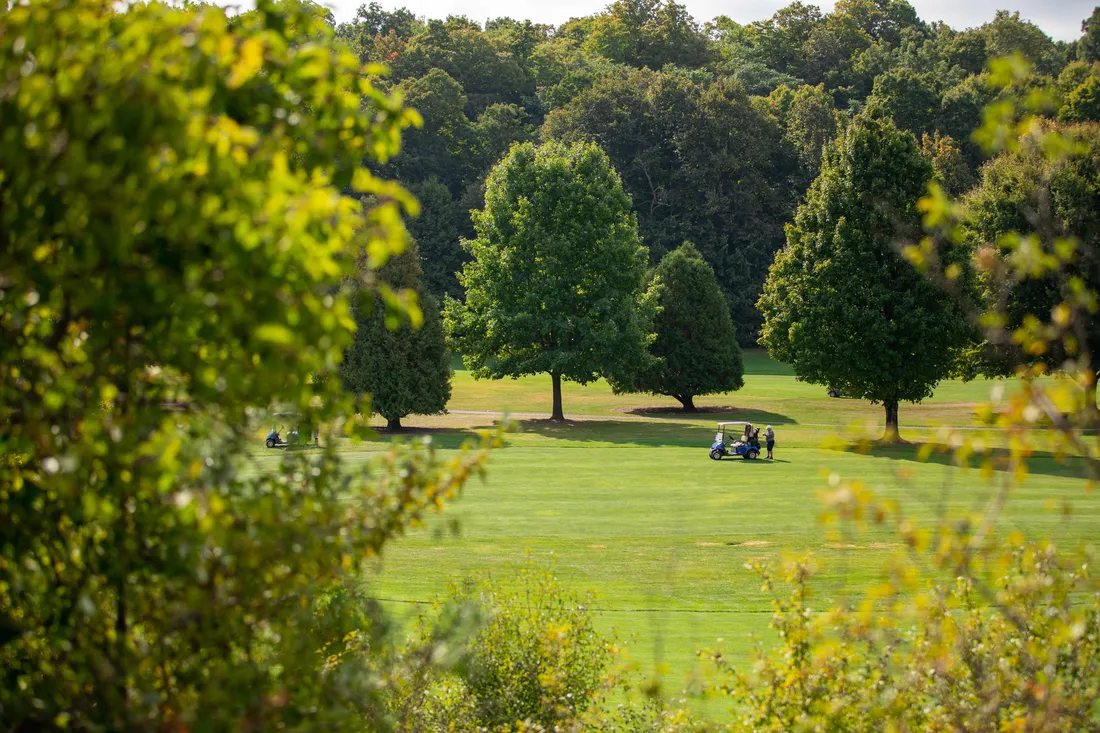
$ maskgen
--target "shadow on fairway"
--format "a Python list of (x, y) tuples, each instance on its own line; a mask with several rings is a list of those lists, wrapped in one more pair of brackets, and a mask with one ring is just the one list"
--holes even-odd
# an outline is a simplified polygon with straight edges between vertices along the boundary
[(622, 412), (633, 415), (662, 419), (712, 419), (716, 421), (736, 420), (749, 422), (762, 427), (768, 424), (775, 425), (797, 425), (797, 421), (783, 414), (748, 408), (740, 408), (732, 406), (701, 406), (690, 412), (675, 407), (657, 406), (644, 407), (622, 408)]
[(557, 422), (544, 419), (518, 421), (520, 432), (532, 433), (547, 438), (564, 441), (657, 446), (695, 447), (705, 451), (710, 446), (714, 433), (713, 429), (682, 423), (615, 420), (585, 420)]
[(466, 428), (424, 427), (408, 426), (395, 431), (382, 428), (375, 428), (375, 436), (371, 442), (381, 443), (400, 442), (413, 442), (430, 436), (432, 444), (438, 448), (447, 449), (459, 449), (466, 440), (477, 441), (481, 438), (475, 430)]
[(789, 461), (778, 459), (769, 460), (765, 458), (760, 458), (749, 460), (736, 456), (727, 456), (716, 462), (725, 463), (739, 463), (747, 465), (758, 466), (767, 465), (769, 464), (790, 463)]
[[(851, 444), (842, 451), (896, 460), (950, 466), (959, 466), (952, 452), (933, 452), (926, 460), (921, 461), (918, 454), (922, 444), (916, 442), (897, 445), (874, 444), (868, 445)], [(1087, 467), (1085, 461), (1078, 457), (1070, 457), (1060, 460), (1052, 453), (1047, 451), (1034, 451), (1027, 460), (1028, 473), (1071, 478), (1087, 478)], [(993, 459), (996, 470), (1007, 470), (1010, 457), (1010, 453), (1007, 449), (993, 448), (986, 455)], [(971, 468), (979, 468), (985, 456), (971, 456), (969, 462)]]

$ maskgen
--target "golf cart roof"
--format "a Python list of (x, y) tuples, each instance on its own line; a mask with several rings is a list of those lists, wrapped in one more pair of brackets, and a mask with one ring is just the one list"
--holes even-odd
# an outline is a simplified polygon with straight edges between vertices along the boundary
[(723, 422), (718, 422), (718, 426), (722, 427), (726, 426), (735, 425), (751, 425), (751, 423), (744, 421), (725, 421)]

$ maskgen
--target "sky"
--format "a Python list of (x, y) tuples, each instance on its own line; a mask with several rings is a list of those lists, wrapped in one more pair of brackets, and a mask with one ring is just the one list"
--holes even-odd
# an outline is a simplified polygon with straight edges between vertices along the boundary
[[(1081, 21), (1090, 15), (1097, 0), (909, 0), (923, 20), (930, 21), (941, 20), (958, 30), (977, 26), (991, 19), (997, 9), (1018, 10), (1021, 16), (1035, 23), (1054, 39), (1070, 41), (1080, 37)], [(386, 9), (405, 6), (419, 16), (441, 18), (451, 14), (467, 16), (477, 21), (504, 16), (557, 25), (569, 19), (599, 12), (611, 0), (559, 0), (535, 2), (518, 2), (514, 0), (379, 0)], [(789, 0), (681, 0), (698, 22), (703, 23), (722, 13), (741, 23), (765, 19)], [(371, 0), (318, 0), (334, 11), (337, 22), (351, 20), (359, 4), (366, 4)], [(807, 0), (827, 11), (834, 5), (831, 0)]]

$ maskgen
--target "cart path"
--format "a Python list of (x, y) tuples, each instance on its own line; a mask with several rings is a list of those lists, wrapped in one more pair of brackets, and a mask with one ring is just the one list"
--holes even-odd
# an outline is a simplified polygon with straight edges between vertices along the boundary
[[(566, 421), (593, 421), (616, 420), (651, 422), (662, 420), (700, 422), (698, 421), (718, 422), (702, 416), (676, 415), (661, 418), (616, 413), (599, 415), (587, 414), (566, 414)], [(485, 410), (449, 409), (447, 414), (478, 416), (505, 416), (517, 419), (550, 419), (550, 413), (532, 412), (508, 412)], [(935, 425), (915, 425), (903, 424), (903, 429), (933, 430), (946, 429), (972, 431), (1005, 430), (1005, 428), (973, 426)], [(791, 422), (783, 423), (773, 422), (773, 426), (792, 427), (845, 428), (857, 425), (866, 425), (866, 423), (809, 423)], [(1050, 428), (1028, 428), (1046, 430)], [(876, 427), (883, 427), (883, 425), (876, 423)]]

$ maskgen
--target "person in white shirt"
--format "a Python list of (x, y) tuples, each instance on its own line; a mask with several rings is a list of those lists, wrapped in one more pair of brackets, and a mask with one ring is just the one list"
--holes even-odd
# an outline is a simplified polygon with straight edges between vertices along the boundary
[(767, 459), (773, 459), (773, 450), (775, 442), (774, 437), (774, 432), (772, 426), (768, 425), (765, 431), (765, 435), (767, 454)]

